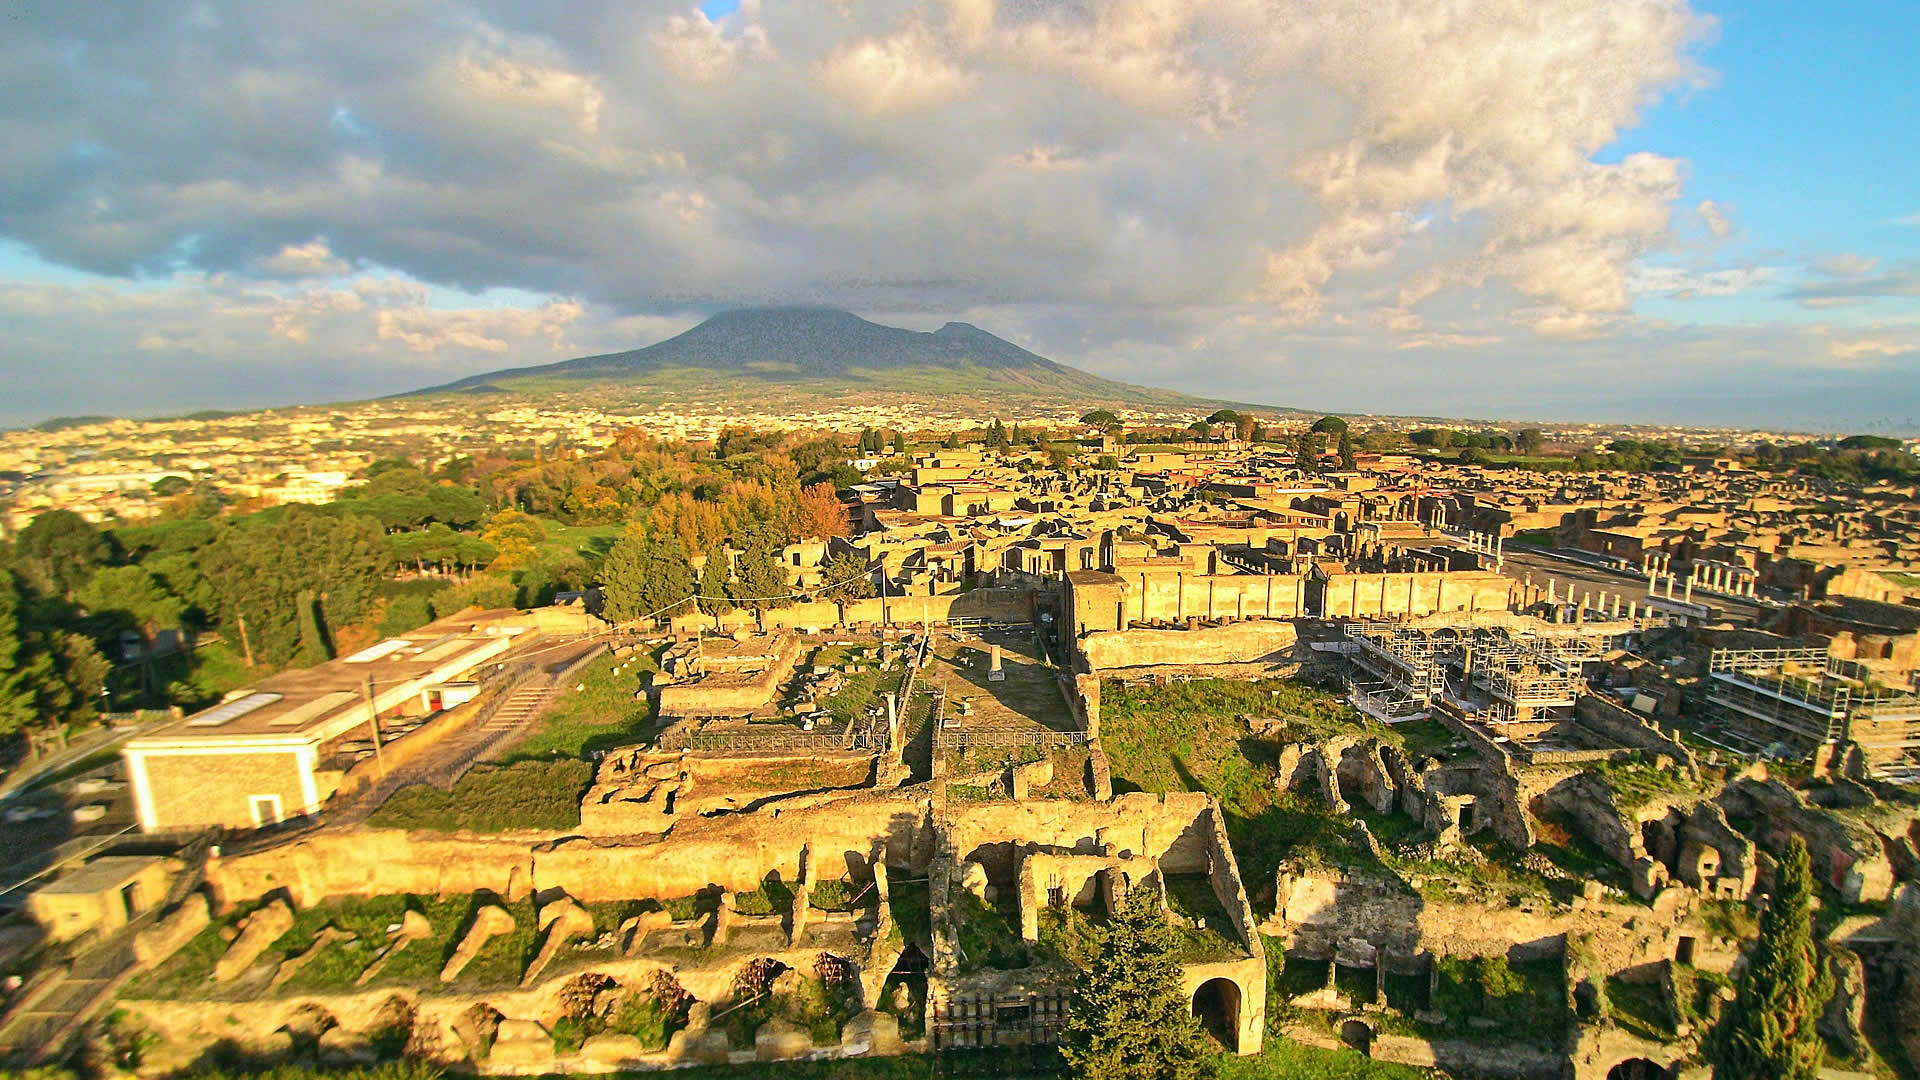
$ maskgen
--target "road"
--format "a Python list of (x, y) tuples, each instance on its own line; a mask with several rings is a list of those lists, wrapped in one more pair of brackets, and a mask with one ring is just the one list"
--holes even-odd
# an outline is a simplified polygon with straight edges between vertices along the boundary
[[(1618, 572), (1516, 545), (1504, 547), (1504, 573), (1515, 580), (1525, 582), (1530, 574), (1534, 585), (1543, 586), (1550, 580), (1558, 582), (1564, 595), (1569, 584), (1582, 591), (1590, 589), (1620, 595), (1624, 601), (1643, 601), (1647, 595), (1647, 584), (1645, 575)], [(1695, 591), (1694, 602), (1716, 608), (1729, 620), (1752, 621), (1761, 616), (1762, 607), (1748, 600), (1718, 596)], [(1680, 600), (1685, 592), (1683, 582), (1676, 586), (1674, 598)]]

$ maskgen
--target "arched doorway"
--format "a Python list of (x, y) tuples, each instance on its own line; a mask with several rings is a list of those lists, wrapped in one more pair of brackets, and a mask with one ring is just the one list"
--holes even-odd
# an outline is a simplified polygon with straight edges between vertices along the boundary
[(1231, 979), (1215, 978), (1204, 983), (1196, 990), (1193, 1000), (1193, 1013), (1201, 1022), (1204, 1029), (1228, 1051), (1238, 1052), (1238, 1032), (1241, 995), (1239, 987)]
[(1374, 1033), (1370, 1025), (1363, 1021), (1354, 1018), (1341, 1023), (1341, 1039), (1344, 1044), (1364, 1055), (1370, 1056), (1371, 1043)]
[(1617, 1064), (1607, 1073), (1607, 1080), (1669, 1080), (1674, 1073), (1650, 1060), (1642, 1058), (1635, 1058)]

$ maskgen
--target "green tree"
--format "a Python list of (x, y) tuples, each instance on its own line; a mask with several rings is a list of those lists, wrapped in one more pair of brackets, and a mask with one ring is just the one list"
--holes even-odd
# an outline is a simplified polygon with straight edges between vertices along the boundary
[(1544, 433), (1539, 428), (1523, 428), (1513, 436), (1514, 447), (1522, 453), (1530, 455), (1537, 454), (1545, 445)]
[(77, 513), (67, 510), (51, 510), (35, 517), (19, 534), (15, 542), (14, 565), (24, 583), (47, 598), (70, 598), (98, 567), (109, 561), (113, 552), (109, 539)]
[(999, 449), (1004, 448), (1009, 445), (1009, 437), (1006, 428), (999, 418), (995, 417), (992, 423), (987, 430), (986, 441), (988, 448)]
[(1301, 432), (1294, 440), (1294, 458), (1296, 467), (1310, 474), (1319, 472), (1315, 435), (1311, 432)]
[(903, 456), (907, 453), (907, 449), (903, 434), (901, 431), (895, 431), (893, 435), (893, 453), (897, 456)]
[(19, 620), (19, 596), (15, 580), (9, 572), (0, 569), (0, 738), (9, 738), (41, 724), (39, 704), (43, 686), (56, 677), (53, 660), (33, 646)]
[(303, 648), (301, 593), (310, 593), (318, 600), (322, 637), (331, 637), (331, 629), (352, 624), (370, 614), (392, 557), (380, 526), (368, 518), (319, 507), (296, 505), (261, 513), (224, 527), (215, 541), (198, 552), (197, 567), (218, 594), (221, 621), (239, 638), (240, 620), (244, 620), (245, 640), (257, 660), (274, 665), (290, 662)]
[(681, 605), (695, 594), (693, 570), (685, 548), (676, 536), (649, 537), (629, 531), (610, 550), (600, 569), (600, 578), (604, 598), (603, 617), (612, 622), (628, 622), (642, 617), (667, 616), (684, 613)]
[(1339, 416), (1328, 415), (1316, 420), (1310, 430), (1316, 433), (1337, 434), (1345, 432), (1348, 426), (1346, 421)]
[(853, 550), (846, 550), (828, 557), (822, 566), (825, 581), (819, 596), (824, 600), (841, 601), (870, 597), (876, 594), (869, 570), (867, 559)]
[(1104, 435), (1110, 432), (1119, 425), (1119, 420), (1116, 414), (1110, 410), (1102, 408), (1089, 411), (1080, 417), (1081, 423), (1093, 427)]
[(1814, 891), (1807, 848), (1801, 836), (1791, 837), (1777, 864), (1774, 884), (1760, 920), (1759, 933), (1736, 987), (1736, 995), (1709, 1040), (1708, 1055), (1716, 1080), (1814, 1080), (1821, 1068), (1825, 1048), (1816, 1026), (1833, 991), (1833, 982), (1813, 940), (1811, 923)]
[(152, 495), (161, 498), (173, 498), (193, 490), (194, 485), (192, 480), (185, 476), (177, 475), (166, 475), (153, 482), (150, 488)]
[(1342, 470), (1351, 471), (1357, 469), (1357, 460), (1353, 440), (1350, 432), (1344, 428), (1339, 432), (1338, 449)]
[(1205, 423), (1209, 425), (1237, 425), (1242, 417), (1233, 409), (1223, 408), (1214, 412), (1206, 418)]
[(1129, 890), (1107, 929), (1104, 944), (1091, 966), (1078, 976), (1062, 1045), (1062, 1054), (1078, 1080), (1200, 1080), (1216, 1074), (1216, 1059), (1181, 987), (1182, 970), (1173, 955), (1174, 937), (1161, 906), (1160, 893), (1143, 883)]
[(77, 602), (94, 615), (116, 615), (139, 632), (143, 640), (150, 645), (159, 631), (179, 626), (187, 604), (166, 589), (163, 583), (142, 566), (123, 566), (100, 569), (76, 594)]
[(787, 571), (778, 551), (762, 544), (751, 544), (738, 558), (733, 581), (729, 583), (728, 594), (737, 605), (759, 611), (790, 605)]
[(733, 595), (736, 590), (733, 569), (727, 558), (729, 547), (724, 541), (709, 549), (698, 573), (696, 595), (699, 611), (713, 617), (731, 611), (735, 606)]

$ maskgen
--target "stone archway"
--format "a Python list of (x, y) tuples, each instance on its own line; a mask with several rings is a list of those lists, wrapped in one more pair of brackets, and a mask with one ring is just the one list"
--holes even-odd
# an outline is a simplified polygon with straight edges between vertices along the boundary
[(1239, 1052), (1239, 1040), (1241, 993), (1239, 986), (1229, 978), (1214, 978), (1205, 982), (1195, 991), (1192, 1003), (1193, 1013), (1201, 1022), (1204, 1029), (1229, 1052)]
[(1342, 1043), (1363, 1055), (1370, 1056), (1374, 1030), (1367, 1022), (1357, 1019), (1348, 1019), (1341, 1024), (1340, 1035)]
[(1616, 1064), (1607, 1074), (1607, 1080), (1669, 1080), (1674, 1075), (1673, 1071), (1646, 1058), (1634, 1058)]

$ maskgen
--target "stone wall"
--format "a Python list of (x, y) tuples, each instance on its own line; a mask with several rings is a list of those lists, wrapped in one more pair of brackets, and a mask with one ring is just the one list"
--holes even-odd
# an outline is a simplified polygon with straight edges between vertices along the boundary
[(1668, 757), (1689, 770), (1695, 766), (1695, 755), (1676, 739), (1663, 732), (1640, 714), (1622, 706), (1606, 696), (1597, 694), (1582, 694), (1576, 699), (1575, 718), (1578, 723), (1621, 745)]
[(1343, 618), (1379, 615), (1405, 615), (1420, 616), (1447, 611), (1504, 611), (1509, 607), (1515, 582), (1503, 575), (1484, 571), (1399, 574), (1351, 574), (1331, 576), (1326, 583), (1321, 615), (1326, 618)]
[(539, 836), (455, 837), (381, 829), (325, 831), (251, 855), (209, 859), (207, 878), (223, 907), (286, 888), (296, 906), (305, 907), (337, 895), (366, 897), (404, 893), (451, 895), (487, 890), (512, 900), (536, 890), (560, 889), (581, 901), (683, 897), (713, 884), (732, 890), (752, 890), (769, 871), (794, 881), (800, 874), (803, 852), (811, 850), (816, 877), (837, 877), (849, 867), (864, 868), (877, 855), (894, 866), (924, 866), (931, 840), (925, 799), (862, 793), (795, 810), (681, 819), (667, 836), (648, 842), (604, 846), (584, 837), (554, 842)]
[(1258, 661), (1280, 662), (1290, 659), (1299, 637), (1293, 622), (1260, 618), (1247, 621), (1187, 629), (1135, 629), (1090, 633), (1079, 642), (1088, 667), (1096, 672), (1112, 669), (1165, 664), (1188, 665), (1253, 662)]

